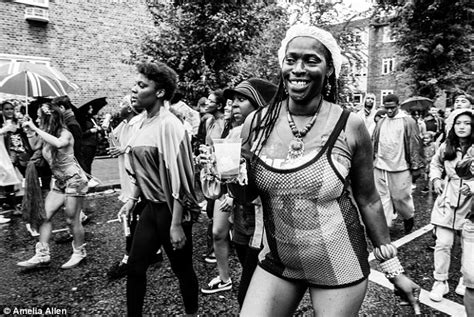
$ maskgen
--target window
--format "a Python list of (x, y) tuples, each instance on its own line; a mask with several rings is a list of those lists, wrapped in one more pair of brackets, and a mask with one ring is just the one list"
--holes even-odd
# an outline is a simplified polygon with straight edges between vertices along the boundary
[(395, 42), (396, 40), (394, 36), (392, 34), (390, 27), (386, 26), (384, 26), (383, 29), (383, 40), (382, 38), (383, 43), (386, 43)]
[(356, 104), (362, 104), (362, 94), (358, 93), (354, 93), (356, 94), (353, 94), (353, 103)]
[(15, 0), (15, 2), (20, 3), (36, 6), (47, 8), (49, 7), (49, 0)]
[(393, 90), (381, 90), (381, 106), (383, 106), (383, 99), (386, 95), (393, 94)]
[(390, 73), (394, 71), (395, 69), (395, 58), (383, 58), (382, 61), (382, 75), (385, 75)]

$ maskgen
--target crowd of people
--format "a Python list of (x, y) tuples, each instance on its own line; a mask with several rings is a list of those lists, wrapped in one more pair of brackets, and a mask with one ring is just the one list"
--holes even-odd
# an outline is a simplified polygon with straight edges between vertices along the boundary
[[(234, 244), (242, 270), (239, 283), (238, 300), (242, 316), (292, 315), (307, 290), (317, 315), (344, 316), (358, 314), (367, 290), (370, 270), (366, 234), (370, 239), (380, 269), (402, 297), (419, 313), (419, 287), (406, 274), (388, 234), (395, 218), (402, 217), (406, 235), (414, 229), (415, 209), (411, 192), (418, 177), (427, 179), (427, 189), (437, 195), (431, 218), (435, 231), (433, 287), (429, 295), (431, 300), (440, 301), (449, 292), (448, 275), (455, 235), (461, 231), (463, 248), (462, 275), (455, 292), (463, 296), (467, 314), (474, 316), (474, 239), (472, 203), (474, 165), (472, 96), (465, 94), (456, 96), (452, 109), (440, 110), (433, 106), (425, 113), (401, 108), (399, 98), (393, 94), (386, 95), (378, 104), (374, 93), (366, 93), (362, 107), (357, 112), (337, 105), (338, 82), (342, 61), (340, 48), (331, 33), (316, 27), (297, 25), (288, 30), (278, 52), (281, 76), (277, 85), (261, 78), (249, 78), (231, 88), (211, 90), (194, 108), (186, 103), (183, 92), (177, 91), (178, 77), (174, 70), (161, 62), (142, 62), (138, 64), (135, 84), (122, 102), (117, 125), (107, 131), (109, 156), (118, 157), (121, 191), (119, 198), (123, 205), (117, 216), (129, 232), (125, 236), (124, 255), (109, 271), (109, 278), (127, 277), (127, 309), (130, 316), (142, 316), (147, 283), (147, 268), (162, 257), (164, 251), (178, 280), (186, 314), (197, 315), (199, 293), (210, 294), (232, 290), (233, 286), (229, 270), (230, 243)], [(93, 107), (85, 109), (78, 123), (68, 96), (39, 103), (35, 120), (15, 109), (11, 102), (3, 102), (0, 135), (0, 185), (5, 193), (5, 208), (23, 216), (33, 232), (39, 231), (34, 256), (17, 264), (27, 268), (49, 265), (50, 259), (51, 218), (63, 207), (72, 242), (72, 256), (61, 268), (68, 269), (79, 265), (86, 256), (84, 233), (81, 217), (90, 180), (91, 168), (101, 124), (96, 121)], [(193, 244), (192, 227), (200, 212), (205, 207), (209, 221), (205, 262), (216, 263), (217, 276), (201, 288), (193, 266)], [(242, 145), (233, 173), (224, 174), (222, 158), (217, 153), (217, 145), (228, 141)], [(21, 207), (17, 207), (15, 191), (25, 178), (25, 192)], [(44, 200), (40, 187), (49, 190)], [(206, 197), (198, 202), (198, 190)], [(2, 215), (0, 223), (8, 223), (9, 219)]]

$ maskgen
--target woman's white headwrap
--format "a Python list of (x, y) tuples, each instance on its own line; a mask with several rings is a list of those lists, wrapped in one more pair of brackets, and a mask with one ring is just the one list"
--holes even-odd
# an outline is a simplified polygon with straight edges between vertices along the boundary
[(297, 37), (310, 37), (315, 39), (322, 43), (329, 51), (331, 55), (333, 63), (336, 78), (338, 79), (341, 68), (342, 63), (342, 59), (341, 50), (334, 37), (329, 32), (314, 26), (303, 25), (301, 24), (299, 25), (295, 25), (291, 27), (288, 30), (285, 37), (281, 42), (281, 46), (278, 51), (278, 57), (280, 65), (282, 67), (285, 56), (288, 44), (292, 40)]

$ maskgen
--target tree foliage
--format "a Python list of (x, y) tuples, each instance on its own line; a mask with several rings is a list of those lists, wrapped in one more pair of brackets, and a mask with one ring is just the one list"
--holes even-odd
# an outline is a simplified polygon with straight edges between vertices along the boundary
[(268, 24), (274, 21), (284, 22), (286, 18), (281, 8), (261, 2), (243, 1), (214, 1), (194, 0), (192, 1), (182, 1), (173, 5), (161, 4), (155, 1), (149, 1), (149, 7), (155, 19), (157, 29), (155, 34), (150, 35), (143, 44), (142, 50), (144, 54), (164, 62), (177, 71), (180, 78), (180, 87), (185, 93), (187, 98), (193, 102), (208, 93), (209, 89), (214, 89), (231, 85), (239, 78), (243, 78), (248, 72), (253, 75), (271, 79), (272, 71), (261, 72), (261, 67), (251, 71), (244, 71), (239, 67), (241, 61), (248, 56), (253, 56), (261, 43), (262, 35)]
[(383, 1), (382, 5), (383, 9), (389, 9), (395, 12), (390, 20), (393, 31), (397, 39), (397, 44), (401, 49), (402, 60), (401, 65), (402, 70), (411, 70), (415, 79), (417, 94), (433, 97), (439, 89), (453, 89), (465, 88), (472, 79), (471, 48), (473, 43), (472, 24), (473, 2), (469, 0), (427, 0), (397, 1)]

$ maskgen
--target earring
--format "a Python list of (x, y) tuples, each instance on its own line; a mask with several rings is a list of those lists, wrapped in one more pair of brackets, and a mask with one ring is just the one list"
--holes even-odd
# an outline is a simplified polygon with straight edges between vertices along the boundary
[(326, 96), (329, 96), (330, 95), (332, 86), (331, 85), (328, 80), (327, 82), (326, 80), (325, 93), (326, 91)]

